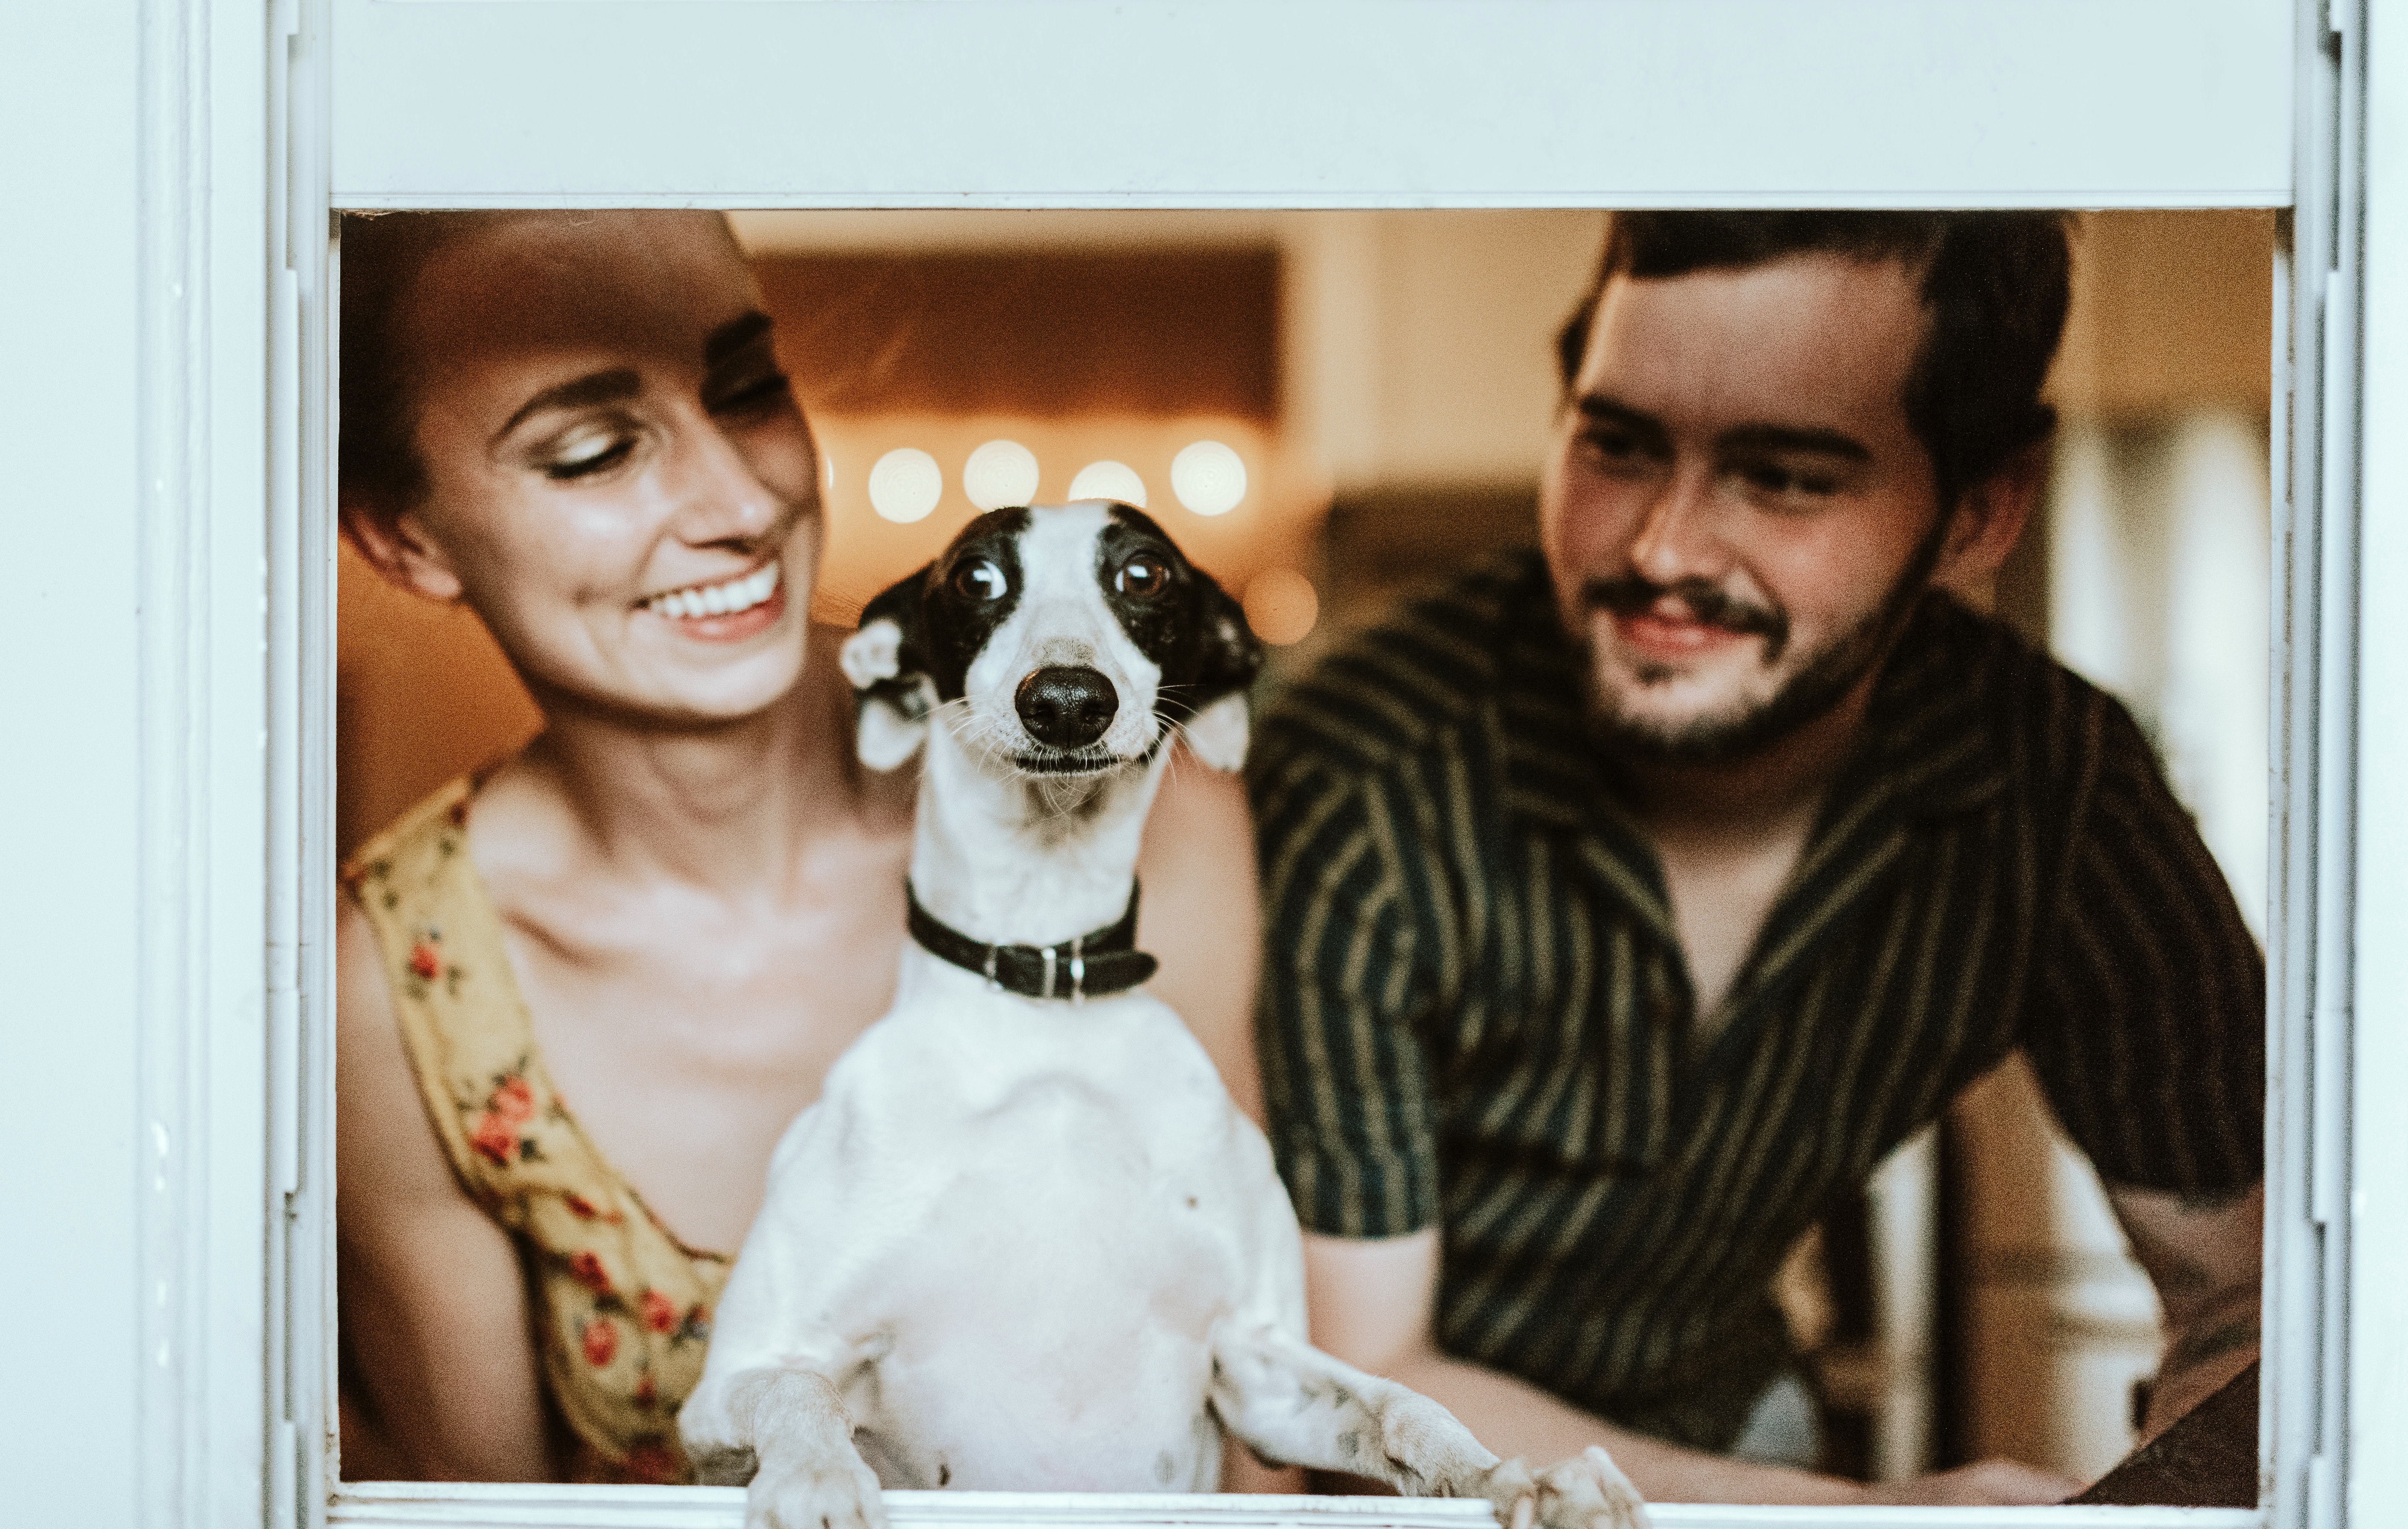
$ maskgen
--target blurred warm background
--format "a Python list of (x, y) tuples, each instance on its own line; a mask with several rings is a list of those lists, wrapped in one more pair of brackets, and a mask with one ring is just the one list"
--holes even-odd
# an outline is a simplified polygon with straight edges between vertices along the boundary
[[(869, 596), (927, 559), (985, 503), (1065, 500), (1077, 485), (1142, 503), (1230, 590), (1289, 662), (1426, 571), (1525, 533), (1554, 400), (1549, 339), (1593, 266), (1603, 223), (1599, 213), (893, 212), (735, 214), (826, 464), (830, 541), (816, 609), (824, 619), (849, 623)], [(538, 721), (473, 618), (392, 592), (347, 554), (341, 573), (339, 839), (349, 848), (444, 779), (521, 742)]]
[[(1604, 217), (1583, 212), (899, 212), (735, 214), (828, 468), (829, 546), (817, 611), (848, 623), (867, 597), (929, 557), (980, 506), (1101, 493), (1143, 503), (1246, 607), (1277, 655), (1268, 684), (1412, 587), (1533, 534), (1536, 477), (1556, 396), (1551, 339), (1593, 268)], [(2052, 387), (2063, 415), (2050, 507), (2000, 582), (2000, 611), (2134, 707), (2261, 933), (2265, 896), (2271, 213), (2087, 214), (2077, 237), (2075, 310)], [(1862, 1204), (1842, 1207), (1790, 1262), (1782, 1293), (1825, 1381), (1833, 1467), (1885, 1477), (1997, 1453), (2094, 1478), (2128, 1447), (2134, 1387), (2155, 1365), (2157, 1312), (2085, 1163), (2062, 1145), (2020, 1061), (2011, 1061), (1887, 1165)], [(340, 572), (338, 836), (347, 850), (443, 780), (523, 742), (539, 720), (472, 615), (393, 592), (346, 553)]]

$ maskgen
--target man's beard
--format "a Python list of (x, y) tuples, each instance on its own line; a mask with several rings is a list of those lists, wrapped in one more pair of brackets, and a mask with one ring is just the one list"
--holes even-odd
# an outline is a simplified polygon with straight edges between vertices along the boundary
[[(1883, 660), (1905, 618), (1922, 594), (1939, 549), (1937, 537), (1928, 541), (1871, 613), (1813, 653), (1765, 700), (1728, 714), (1668, 724), (1627, 713), (1603, 685), (1592, 624), (1583, 619), (1574, 627), (1586, 662), (1585, 680), (1592, 723), (1607, 743), (1627, 756), (1656, 764), (1725, 764), (1755, 756), (1831, 713)], [(1699, 623), (1763, 640), (1762, 666), (1774, 666), (1787, 649), (1791, 627), (1785, 611), (1740, 599), (1701, 578), (1659, 584), (1630, 571), (1587, 582), (1579, 592), (1580, 613), (1639, 614), (1668, 596), (1678, 599)], [(1641, 687), (1665, 683), (1679, 672), (1666, 665), (1640, 664), (1635, 676)]]

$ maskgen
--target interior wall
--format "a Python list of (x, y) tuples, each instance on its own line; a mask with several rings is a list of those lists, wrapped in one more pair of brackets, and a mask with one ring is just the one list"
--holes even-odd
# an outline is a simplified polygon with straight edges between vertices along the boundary
[(1533, 484), (1558, 400), (1554, 338), (1596, 268), (1605, 215), (1580, 211), (1385, 211), (1299, 214), (1283, 230), (1298, 318), (1289, 366), (1321, 398), (1298, 401), (1298, 432), (1318, 439), (1339, 496), (1459, 489), (1485, 491)]
[(467, 771), (505, 757), (533, 737), (540, 725), (539, 714), (482, 625), (465, 606), (436, 604), (387, 584), (346, 545), (337, 555), (337, 853), (346, 856), (436, 787)]
[(1247, 242), (1204, 247), (754, 252), (751, 262), (767, 310), (778, 322), (777, 345), (808, 413), (973, 415), (1013, 411), (1050, 418), (1205, 413), (1269, 422), (1279, 415), (1278, 308), (1280, 259), (1274, 244)]
[(1554, 338), (1593, 273), (1604, 234), (1604, 214), (1575, 211), (1451, 212), (1385, 211), (1287, 214), (1279, 227), (1286, 267), (1284, 423), (1293, 454), (1319, 470), (1326, 515), (1308, 563), (1317, 586), (1320, 620), (1294, 644), (1274, 651), (1265, 684), (1274, 687), (1345, 633), (1374, 619), (1408, 590), (1502, 547), (1528, 543), (1535, 534), (1537, 476), (1559, 400)]
[(2083, 215), (2076, 231), (2076, 282), (2065, 338), (2049, 394), (2069, 417), (2125, 419), (2161, 417), (2193, 408), (2232, 405), (2265, 412), (2271, 391), (2272, 273), (2275, 214), (2265, 210), (2121, 211)]

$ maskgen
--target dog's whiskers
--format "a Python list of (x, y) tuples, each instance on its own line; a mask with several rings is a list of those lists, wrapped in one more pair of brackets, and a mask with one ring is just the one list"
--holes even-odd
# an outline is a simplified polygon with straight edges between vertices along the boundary
[(1186, 719), (1199, 714), (1200, 709), (1170, 692), (1192, 687), (1165, 683), (1157, 688), (1157, 710), (1176, 706), (1184, 715)]
[(949, 734), (983, 767), (992, 766), (999, 760), (1008, 761), (1015, 741), (1008, 730), (981, 716), (966, 697), (941, 702), (932, 712), (932, 719), (940, 719)]

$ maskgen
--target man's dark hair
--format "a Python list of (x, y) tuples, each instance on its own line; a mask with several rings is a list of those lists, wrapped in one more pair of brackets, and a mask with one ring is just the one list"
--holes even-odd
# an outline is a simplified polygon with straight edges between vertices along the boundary
[(1576, 380), (1600, 296), (1613, 278), (1661, 279), (1709, 269), (1746, 268), (1798, 255), (1822, 252), (1870, 263), (1898, 261), (1918, 278), (1928, 325), (1902, 400), (1911, 426), (1931, 457), (1939, 503), (1944, 508), (2052, 431), (2057, 416), (2038, 397), (2062, 334), (2070, 297), (2070, 252), (2065, 215), (2055, 212), (1826, 211), (1621, 211), (1612, 215), (1597, 281), (1558, 334), (1558, 365), (1567, 393)]

